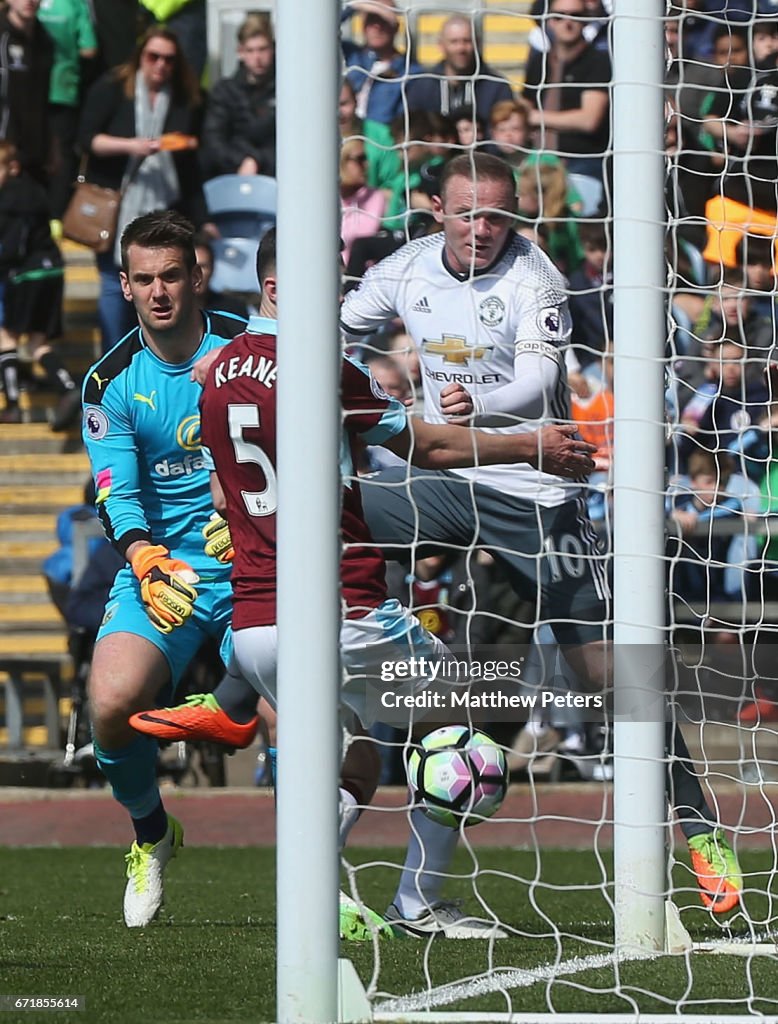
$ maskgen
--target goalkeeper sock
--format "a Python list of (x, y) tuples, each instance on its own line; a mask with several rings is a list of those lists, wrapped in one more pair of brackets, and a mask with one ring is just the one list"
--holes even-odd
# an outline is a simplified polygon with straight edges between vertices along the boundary
[(346, 789), (341, 786), (339, 790), (340, 800), (339, 848), (342, 850), (346, 843), (349, 833), (351, 829), (358, 819), (360, 812), (356, 797)]
[(453, 857), (459, 836), (458, 831), (439, 824), (426, 817), (420, 809), (416, 808), (411, 813), (411, 833), (399, 887), (393, 902), (404, 918), (411, 920), (424, 914), (430, 906), (439, 900), (445, 874)]
[(141, 821), (154, 813), (161, 801), (156, 776), (156, 766), (158, 747), (156, 739), (140, 734), (130, 745), (116, 750), (105, 750), (94, 740), (94, 753), (101, 771), (110, 782), (115, 799), (126, 808), (132, 818)]
[(230, 719), (239, 724), (246, 724), (256, 717), (257, 713), (258, 692), (243, 677), (227, 673), (215, 689), (213, 694), (222, 710)]
[(154, 844), (158, 842), (165, 836), (168, 826), (168, 819), (167, 814), (160, 799), (157, 806), (150, 814), (143, 817), (132, 819), (138, 845), (149, 843)]
[(668, 796), (683, 833), (687, 840), (694, 836), (711, 832), (715, 823), (715, 817), (704, 796), (699, 779), (693, 769), (691, 756), (680, 728), (677, 724), (667, 723), (665, 733), (666, 752), (673, 757), (671, 762), (668, 780)]

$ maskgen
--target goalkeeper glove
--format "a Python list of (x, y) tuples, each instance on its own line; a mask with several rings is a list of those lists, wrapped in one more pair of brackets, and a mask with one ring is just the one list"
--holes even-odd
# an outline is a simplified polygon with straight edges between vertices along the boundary
[(235, 553), (233, 547), (228, 523), (218, 512), (214, 512), (202, 532), (206, 542), (204, 548), (206, 555), (216, 558), (220, 563), (228, 563), (232, 561)]
[(198, 582), (198, 577), (187, 563), (170, 557), (170, 552), (162, 546), (148, 546), (140, 549), (131, 560), (132, 569), (140, 582), (141, 595), (148, 616), (155, 628), (165, 634), (182, 625), (192, 613), (197, 592), (190, 584)]

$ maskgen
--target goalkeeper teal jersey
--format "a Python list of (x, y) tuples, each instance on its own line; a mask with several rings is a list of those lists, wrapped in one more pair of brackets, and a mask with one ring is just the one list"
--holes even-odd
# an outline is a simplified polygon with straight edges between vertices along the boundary
[(204, 553), (202, 531), (212, 512), (208, 470), (201, 450), (199, 401), (201, 388), (189, 378), (194, 362), (211, 349), (224, 345), (245, 328), (245, 320), (230, 314), (205, 312), (205, 331), (199, 349), (187, 363), (172, 364), (162, 361), (145, 344), (141, 330), (137, 327), (88, 371), (83, 388), (83, 436), (95, 479), (97, 510), (107, 536), (124, 556), (133, 541), (144, 540), (167, 547), (174, 557), (184, 560), (206, 581), (229, 579), (230, 565), (222, 565)]

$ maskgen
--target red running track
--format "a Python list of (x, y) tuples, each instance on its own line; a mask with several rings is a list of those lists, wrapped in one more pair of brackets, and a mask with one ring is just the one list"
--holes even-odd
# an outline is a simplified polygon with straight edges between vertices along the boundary
[[(484, 823), (466, 833), (473, 846), (592, 848), (595, 842), (600, 850), (612, 847), (612, 804), (610, 787), (597, 784), (568, 784), (560, 786), (512, 786), (497, 819)], [(83, 791), (0, 789), (0, 846), (126, 846), (132, 838), (125, 813), (104, 790)], [(275, 842), (274, 802), (267, 790), (168, 790), (164, 792), (165, 806), (185, 823), (187, 845), (270, 846)], [(772, 846), (778, 815), (768, 796), (757, 787), (729, 786), (716, 792), (719, 816), (726, 828), (736, 830), (738, 848), (766, 848)], [(350, 844), (363, 846), (404, 845), (407, 837), (406, 791), (388, 788), (377, 793), (375, 806), (364, 813), (351, 835)]]

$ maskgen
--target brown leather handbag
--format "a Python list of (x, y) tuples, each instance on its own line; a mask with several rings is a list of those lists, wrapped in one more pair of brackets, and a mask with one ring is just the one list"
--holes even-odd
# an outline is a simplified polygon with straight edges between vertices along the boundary
[(101, 187), (86, 181), (83, 175), (79, 175), (73, 194), (62, 219), (62, 229), (64, 237), (88, 247), (98, 254), (111, 251), (114, 245), (117, 227), (119, 211), (123, 193), (119, 190)]

